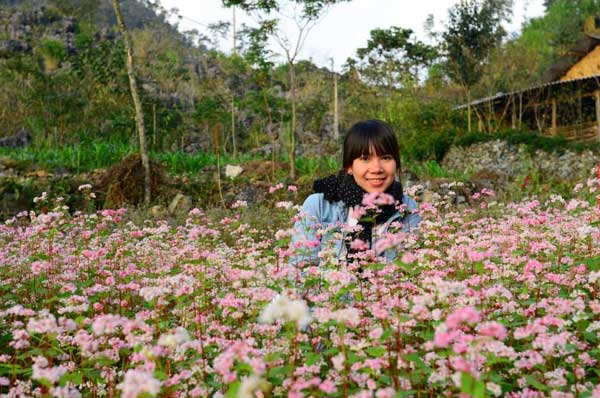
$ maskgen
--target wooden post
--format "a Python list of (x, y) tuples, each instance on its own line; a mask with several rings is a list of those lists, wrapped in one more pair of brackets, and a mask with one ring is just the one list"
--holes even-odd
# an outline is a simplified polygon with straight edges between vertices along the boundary
[(595, 105), (596, 110), (596, 114), (597, 132), (597, 138), (599, 142), (600, 140), (600, 90), (596, 90), (595, 92), (595, 96), (596, 102), (595, 101), (596, 107)]
[(511, 101), (512, 105), (511, 110), (511, 127), (512, 129), (516, 129), (516, 119), (517, 121), (516, 109), (515, 100), (513, 96), (511, 96)]
[(553, 135), (553, 136), (557, 134), (557, 102), (556, 98), (552, 98), (552, 118), (551, 135)]

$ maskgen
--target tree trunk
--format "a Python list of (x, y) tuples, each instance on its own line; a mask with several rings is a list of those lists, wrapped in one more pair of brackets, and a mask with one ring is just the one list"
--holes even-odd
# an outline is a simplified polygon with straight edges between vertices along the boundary
[(232, 93), (231, 104), (231, 132), (232, 136), (233, 156), (235, 158), (237, 158), (237, 153), (236, 132), (236, 110), (235, 105), (234, 96)]
[(338, 98), (338, 92), (337, 75), (334, 70), (333, 72), (334, 82), (334, 121), (333, 130), (334, 138), (336, 142), (339, 140), (339, 121)]
[(290, 177), (293, 182), (296, 178), (295, 158), (296, 146), (296, 85), (295, 66), (293, 61), (289, 61), (290, 84), (291, 92), (291, 97), (292, 119), (291, 123), (290, 146)]
[(119, 0), (113, 0), (113, 4), (119, 28), (123, 36), (124, 44), (126, 52), (126, 62), (131, 94), (135, 109), (135, 117), (138, 134), (140, 149), (140, 153), (142, 164), (144, 171), (144, 204), (149, 205), (151, 198), (150, 193), (151, 178), (149, 160), (146, 141), (143, 111), (140, 99), (138, 93), (133, 59), (132, 46), (120, 8)]
[(467, 110), (468, 132), (470, 133), (472, 132), (472, 128), (471, 101), (471, 93), (469, 88), (467, 88)]

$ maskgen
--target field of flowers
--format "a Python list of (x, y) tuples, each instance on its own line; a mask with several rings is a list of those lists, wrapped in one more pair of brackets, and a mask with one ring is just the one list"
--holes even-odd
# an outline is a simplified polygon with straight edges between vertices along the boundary
[(273, 219), (253, 226), (243, 221), (254, 210), (239, 203), (224, 217), (217, 221), (195, 208), (180, 227), (162, 221), (130, 222), (124, 209), (72, 214), (59, 206), (52, 211), (22, 213), (0, 225), (0, 397), (349, 397), (372, 398), (411, 397), (600, 397), (600, 244), (600, 212), (595, 202), (585, 198), (599, 181), (593, 180), (571, 200), (555, 196), (543, 201), (532, 199), (519, 203), (497, 203), (489, 190), (474, 196), (472, 206), (452, 212), (443, 205), (420, 204), (422, 220), (419, 235), (389, 234), (383, 244), (403, 249), (396, 263), (382, 263), (368, 254), (358, 263), (339, 262), (323, 252), (319, 268), (313, 262), (298, 269), (289, 265), (290, 221), (281, 228), (275, 220), (296, 217), (288, 202), (280, 202), (271, 209)]

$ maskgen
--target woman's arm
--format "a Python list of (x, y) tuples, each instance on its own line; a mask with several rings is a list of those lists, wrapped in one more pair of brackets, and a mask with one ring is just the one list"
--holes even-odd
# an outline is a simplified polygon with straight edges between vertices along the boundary
[(307, 197), (303, 204), (301, 212), (301, 218), (294, 223), (294, 233), (291, 240), (291, 248), (292, 254), (289, 261), (293, 265), (297, 265), (303, 262), (309, 262), (318, 263), (318, 254), (320, 247), (321, 237), (317, 234), (317, 230), (322, 227), (323, 221), (322, 212), (324, 199), (322, 194), (313, 194)]

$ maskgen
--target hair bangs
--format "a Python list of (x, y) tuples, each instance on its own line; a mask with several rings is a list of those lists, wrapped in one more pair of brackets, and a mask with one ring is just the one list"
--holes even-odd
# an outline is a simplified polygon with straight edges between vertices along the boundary
[(397, 140), (391, 128), (387, 123), (377, 120), (368, 120), (355, 124), (349, 131), (345, 139), (343, 151), (343, 167), (346, 169), (351, 166), (354, 160), (361, 157), (376, 154), (377, 156), (390, 155), (396, 160), (397, 167), (400, 168), (399, 148)]

